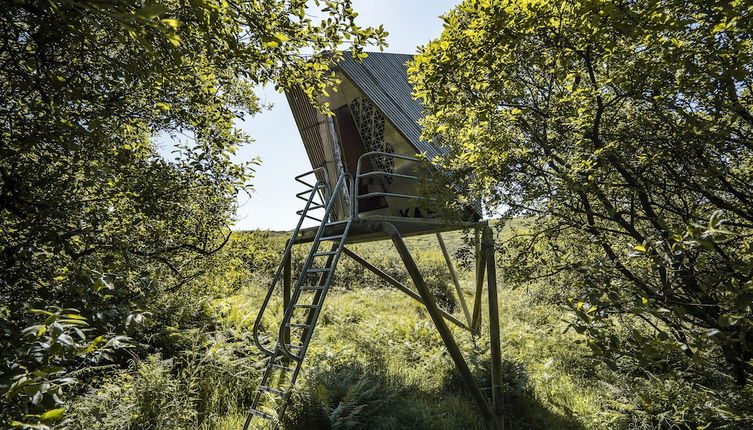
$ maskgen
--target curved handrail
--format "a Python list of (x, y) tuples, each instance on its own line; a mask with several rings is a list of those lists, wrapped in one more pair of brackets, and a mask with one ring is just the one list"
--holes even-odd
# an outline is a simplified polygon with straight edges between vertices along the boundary
[[(352, 176), (346, 172), (340, 175), (336, 184), (332, 189), (322, 222), (316, 232), (313, 243), (318, 244), (330, 216), (337, 195), (348, 178), (352, 180)], [(293, 360), (300, 361), (305, 353), (305, 349), (300, 351), (300, 355), (292, 354), (285, 341), (286, 334), (294, 308), (292, 305), (285, 310), (282, 323), (279, 330), (278, 344), (283, 354)], [(291, 300), (291, 304), (298, 302), (301, 292), (301, 287), (314, 258), (314, 252), (310, 252), (304, 264)], [(320, 309), (319, 307), (315, 312), (312, 321), (312, 327), (316, 322)], [(333, 276), (331, 272), (326, 276)], [(304, 347), (308, 343), (304, 341)], [(327, 290), (322, 290), (325, 294)], [(337, 263), (334, 260), (333, 265)]]
[[(298, 222), (291, 239), (287, 241), (281, 262), (276, 271), (271, 285), (262, 303), (253, 326), (253, 339), (256, 346), (265, 354), (270, 356), (274, 355), (274, 351), (270, 350), (263, 346), (259, 338), (259, 328), (264, 314), (274, 291), (276, 285), (284, 269), (284, 265), (287, 258), (291, 258), (291, 253), (293, 245), (311, 204), (320, 188), (327, 190), (327, 185), (326, 181), (317, 181), (312, 187), (309, 198)], [(315, 169), (303, 175), (299, 175), (296, 179), (300, 182), (299, 178), (306, 175), (314, 172), (319, 169)]]
[[(418, 179), (415, 176), (405, 175), (387, 172), (370, 172), (361, 174), (362, 162), (365, 158), (377, 155), (389, 156), (389, 157), (417, 162), (421, 161), (418, 158), (407, 156), (381, 151), (373, 151), (362, 154), (359, 158), (357, 164), (356, 174), (353, 180), (354, 189), (351, 206), (351, 217), (355, 219), (358, 217), (358, 201), (360, 197), (358, 195), (358, 186), (361, 178), (367, 176), (374, 176), (378, 173), (382, 175), (401, 177), (411, 179)], [(402, 197), (409, 198), (421, 198), (418, 196), (413, 196), (401, 195)]]

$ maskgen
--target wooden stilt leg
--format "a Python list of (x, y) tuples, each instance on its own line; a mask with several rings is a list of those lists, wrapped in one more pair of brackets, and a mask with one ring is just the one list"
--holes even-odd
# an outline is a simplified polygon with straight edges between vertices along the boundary
[(501, 416), (502, 412), (503, 398), (503, 391), (501, 369), (501, 351), (499, 325), (499, 317), (496, 274), (496, 263), (494, 253), (494, 243), (492, 231), (488, 226), (483, 231), (483, 244), (485, 249), (487, 270), (488, 287), (489, 327), (490, 335), (491, 357), (492, 405), (494, 412), (497, 417)]
[(434, 298), (425, 283), (423, 277), (398, 231), (392, 224), (382, 223), (383, 231), (390, 236), (410, 275), (416, 288), (421, 296), (428, 312), (432, 319), (446, 347), (470, 393), (476, 402), (483, 416), (489, 425), (490, 429), (497, 429), (495, 416), (492, 412), (486, 399), (474, 378), (459, 348), (455, 342), (452, 334), (441, 315)]
[(456, 272), (450, 256), (440, 232), (435, 234), (437, 238), (448, 268), (452, 279), (455, 286), (457, 295), (468, 324), (472, 325), (472, 319)]
[(473, 312), (471, 328), (475, 334), (479, 334), (482, 320), (482, 314), (481, 310), (485, 268), (486, 266), (485, 253), (485, 249), (482, 245), (481, 240), (480, 230), (476, 229), (475, 233), (476, 251), (476, 288), (474, 298)]

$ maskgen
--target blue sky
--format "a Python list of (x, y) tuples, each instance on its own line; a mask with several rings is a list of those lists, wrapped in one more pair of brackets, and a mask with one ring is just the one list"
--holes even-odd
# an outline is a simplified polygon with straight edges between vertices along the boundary
[[(293, 177), (311, 169), (301, 140), (284, 96), (273, 89), (265, 87), (257, 92), (263, 102), (274, 104), (272, 108), (242, 122), (242, 128), (256, 141), (240, 150), (237, 155), (239, 160), (246, 161), (259, 156), (262, 161), (252, 181), (255, 191), (250, 197), (246, 195), (240, 196), (235, 229), (243, 230), (254, 229), (288, 230), (294, 227), (298, 218), (295, 214), (302, 202), (294, 197), (295, 193), (302, 190)], [(460, 0), (353, 0), (353, 9), (360, 14), (358, 19), (361, 26), (377, 26), (382, 24), (389, 33), (387, 52), (413, 54), (417, 47), (439, 36), (442, 30), (442, 22), (438, 17), (451, 9)]]

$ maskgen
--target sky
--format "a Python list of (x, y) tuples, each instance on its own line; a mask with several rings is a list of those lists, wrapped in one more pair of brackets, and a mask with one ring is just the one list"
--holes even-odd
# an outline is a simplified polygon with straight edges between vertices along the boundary
[[(303, 144), (284, 96), (270, 87), (259, 88), (258, 95), (263, 102), (273, 104), (272, 108), (247, 119), (240, 125), (255, 141), (238, 152), (237, 157), (238, 161), (247, 161), (259, 156), (263, 164), (259, 165), (251, 182), (255, 190), (250, 196), (244, 194), (239, 197), (239, 208), (236, 215), (237, 219), (234, 229), (241, 230), (261, 229), (280, 230), (289, 230), (295, 227), (299, 217), (294, 213), (301, 208), (303, 202), (295, 198), (295, 193), (302, 191), (301, 185), (294, 181), (295, 176), (311, 169)], [(411, 54), (416, 53), (416, 48), (439, 36), (442, 30), (442, 22), (439, 17), (452, 9), (461, 0), (353, 0), (353, 9), (360, 14), (357, 19), (360, 26), (383, 26), (389, 32), (387, 52)]]

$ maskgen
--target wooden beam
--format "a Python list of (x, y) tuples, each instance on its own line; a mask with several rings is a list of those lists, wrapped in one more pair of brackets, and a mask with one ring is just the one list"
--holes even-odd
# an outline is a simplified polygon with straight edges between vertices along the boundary
[(397, 229), (391, 223), (383, 222), (381, 227), (383, 232), (390, 236), (412, 279), (421, 297), (426, 308), (446, 346), (448, 352), (455, 364), (471, 395), (477, 404), (490, 429), (497, 430), (496, 418), (490, 408), (486, 398), (479, 387), (470, 370), (459, 348), (455, 342), (452, 333), (447, 326), (437, 305), (406, 245)]
[(485, 268), (486, 264), (485, 249), (482, 245), (481, 240), (480, 229), (475, 229), (476, 254), (475, 258), (476, 264), (476, 289), (474, 297), (474, 302), (471, 329), (476, 334), (480, 333), (482, 318), (482, 314), (481, 310)]
[[(420, 295), (413, 291), (408, 287), (381, 270), (364, 259), (348, 248), (343, 247), (343, 252), (351, 258), (402, 292), (406, 294), (420, 303), (425, 305)], [(450, 314), (439, 308), (439, 311), (443, 317), (460, 327), (470, 331), (470, 328), (464, 324), (459, 320)]]
[(450, 256), (442, 236), (439, 232), (435, 234), (437, 238), (452, 279), (462, 308), (468, 324), (472, 326), (472, 320), (459, 280)]
[(495, 255), (493, 234), (491, 228), (485, 227), (483, 231), (483, 244), (485, 249), (486, 257), (488, 288), (488, 298), (489, 324), (491, 355), (492, 407), (498, 418), (502, 413), (503, 397), (503, 391), (501, 369), (501, 351), (499, 325), (499, 319)]

